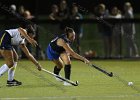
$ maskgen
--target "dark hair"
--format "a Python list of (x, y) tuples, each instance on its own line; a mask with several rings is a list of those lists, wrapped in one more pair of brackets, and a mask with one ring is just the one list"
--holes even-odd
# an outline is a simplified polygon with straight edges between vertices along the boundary
[(29, 24), (31, 25), (26, 25), (26, 28), (25, 28), (27, 32), (33, 35), (36, 35), (35, 29), (34, 29), (33, 25)]
[(68, 34), (74, 32), (73, 28), (67, 27), (64, 29), (64, 31), (67, 37), (70, 35)]

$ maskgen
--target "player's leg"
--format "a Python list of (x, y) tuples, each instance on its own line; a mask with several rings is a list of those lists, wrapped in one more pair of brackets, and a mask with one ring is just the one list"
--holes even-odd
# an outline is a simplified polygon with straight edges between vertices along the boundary
[[(56, 74), (61, 76), (60, 73), (60, 72), (63, 67), (63, 62), (60, 58), (56, 60), (54, 60), (52, 61), (56, 64), (55, 65), (53, 72)], [(63, 82), (62, 81), (62, 80), (56, 77), (55, 77), (57, 81)]]
[(14, 48), (13, 50), (14, 62), (14, 63), (13, 67), (8, 70), (8, 81), (12, 81), (14, 78), (14, 74), (16, 69), (18, 58), (18, 56)]
[(17, 85), (15, 86), (20, 85), (23, 83), (21, 82), (20, 82), (14, 79), (15, 72), (17, 64), (18, 59), (18, 55), (14, 48), (13, 49), (13, 53), (14, 59), (14, 63), (13, 67), (8, 70), (8, 76), (7, 85), (8, 85), (12, 86), (10, 85), (14, 86)]
[(56, 66), (54, 68), (54, 73), (58, 75), (59, 75), (60, 72), (63, 67), (63, 62), (60, 57), (59, 59), (55, 60), (52, 61), (54, 62)]
[(63, 63), (61, 59), (60, 60), (60, 55), (53, 51), (50, 45), (49, 45), (46, 50), (46, 54), (49, 60), (50, 60), (54, 62), (56, 66), (54, 68), (54, 73), (58, 75), (59, 75), (59, 73), (63, 66)]
[[(60, 55), (60, 56), (63, 61), (65, 65), (64, 70), (65, 74), (65, 78), (69, 80), (70, 80), (71, 70), (71, 61), (69, 55), (65, 52)], [(65, 81), (63, 85), (67, 86), (71, 86), (72, 85), (66, 82)]]
[(3, 66), (2, 64), (2, 67), (0, 69), (0, 76), (2, 76), (9, 68), (13, 67), (14, 63), (13, 54), (12, 50), (0, 50), (1, 55), (3, 56), (6, 62)]
[(71, 61), (69, 55), (65, 52), (60, 55), (60, 56), (65, 65), (64, 69), (65, 73), (65, 78), (70, 80), (71, 70)]

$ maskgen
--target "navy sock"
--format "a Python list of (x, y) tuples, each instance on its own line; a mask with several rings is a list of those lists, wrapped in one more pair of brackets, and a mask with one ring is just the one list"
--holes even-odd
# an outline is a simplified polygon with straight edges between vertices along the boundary
[(64, 68), (65, 74), (65, 78), (70, 80), (71, 68), (71, 64), (67, 65), (66, 64)]
[(56, 65), (54, 68), (54, 73), (58, 75), (59, 75), (59, 73), (61, 69), (59, 67), (58, 69)]

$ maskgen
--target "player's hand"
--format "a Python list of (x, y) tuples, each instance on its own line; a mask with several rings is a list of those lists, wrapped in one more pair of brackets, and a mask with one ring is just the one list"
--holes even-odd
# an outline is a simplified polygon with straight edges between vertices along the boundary
[(85, 58), (84, 61), (84, 63), (89, 65), (90, 63), (90, 61)]
[(39, 71), (41, 71), (42, 67), (39, 63), (36, 65), (36, 66)]

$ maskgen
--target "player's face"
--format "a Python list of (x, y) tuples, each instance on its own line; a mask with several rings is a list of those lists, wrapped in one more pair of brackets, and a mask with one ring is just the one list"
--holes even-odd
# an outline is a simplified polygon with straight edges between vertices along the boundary
[(75, 39), (75, 32), (73, 32), (69, 34), (68, 38), (72, 43)]

